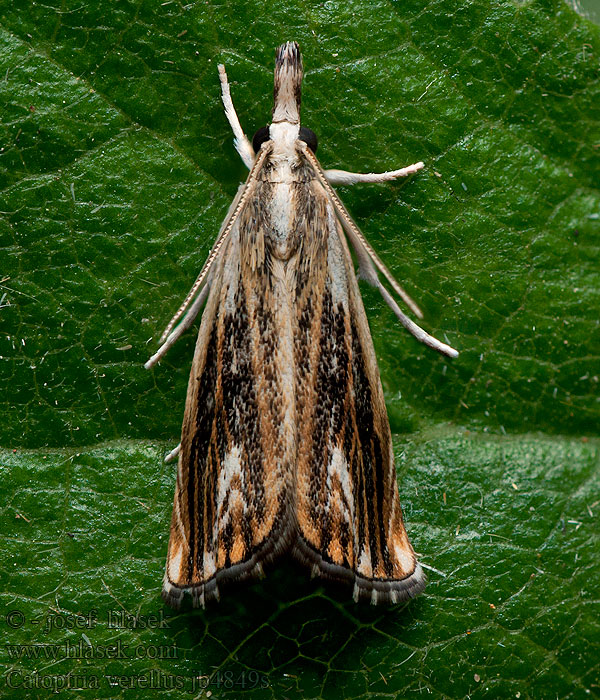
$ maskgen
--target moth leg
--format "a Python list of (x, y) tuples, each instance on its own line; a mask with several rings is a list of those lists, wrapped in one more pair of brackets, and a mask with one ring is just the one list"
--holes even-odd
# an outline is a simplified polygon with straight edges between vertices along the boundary
[(258, 174), (266, 159), (271, 154), (272, 146), (267, 145), (261, 149), (260, 154), (255, 160), (245, 183), (239, 187), (236, 196), (231, 204), (211, 251), (190, 291), (177, 311), (168, 324), (160, 338), (161, 343), (166, 339), (175, 325), (183, 315), (202, 286), (206, 281), (224, 243), (231, 232), (241, 212), (247, 203), (255, 188)]
[(332, 169), (323, 171), (328, 182), (333, 185), (352, 185), (358, 183), (379, 183), (388, 181), (414, 174), (424, 167), (424, 162), (418, 162), (404, 168), (392, 171), (388, 171), (381, 173), (369, 173), (363, 174), (350, 172), (342, 170)]
[(385, 301), (397, 317), (402, 325), (419, 341), (437, 351), (450, 357), (457, 357), (459, 353), (455, 349), (432, 336), (415, 323), (402, 312), (395, 300), (378, 279), (376, 285)]
[(255, 160), (255, 154), (251, 143), (243, 131), (233, 104), (226, 72), (224, 65), (219, 64), (218, 68), (222, 94), (222, 100), (227, 118), (234, 134), (234, 146), (248, 169), (251, 169)]
[(168, 323), (160, 338), (159, 342), (162, 343), (168, 336), (175, 325), (184, 314), (201, 287), (204, 283), (215, 261), (224, 240), (231, 230), (230, 226), (231, 222), (239, 213), (237, 208), (245, 189), (245, 185), (240, 185), (235, 197), (230, 206), (226, 216), (222, 224), (212, 249), (197, 278), (178, 310)]
[(168, 453), (164, 459), (164, 463), (168, 463), (172, 461), (178, 457), (181, 447), (181, 443), (179, 443), (176, 448), (175, 448), (170, 452)]
[(451, 357), (458, 357), (458, 351), (433, 337), (406, 316), (400, 309), (394, 299), (378, 278), (376, 268), (384, 275), (394, 290), (413, 311), (421, 318), (423, 314), (408, 295), (396, 281), (365, 238), (334, 190), (329, 183), (317, 159), (305, 143), (299, 140), (297, 143), (299, 151), (305, 156), (326, 192), (359, 260), (361, 273), (368, 282), (378, 288), (384, 299), (403, 325), (416, 339), (441, 353)]
[(194, 302), (187, 312), (183, 319), (170, 334), (154, 355), (145, 363), (144, 368), (149, 369), (157, 363), (168, 351), (172, 346), (193, 323), (206, 299), (210, 288), (210, 283), (208, 280), (200, 290)]
[(310, 163), (315, 173), (328, 195), (347, 233), (359, 260), (361, 276), (372, 285), (377, 286), (378, 279), (375, 267), (383, 274), (396, 292), (418, 318), (423, 318), (422, 312), (414, 301), (398, 283), (367, 241), (332, 187), (329, 182), (317, 159), (303, 141), (299, 140), (297, 144), (299, 149)]

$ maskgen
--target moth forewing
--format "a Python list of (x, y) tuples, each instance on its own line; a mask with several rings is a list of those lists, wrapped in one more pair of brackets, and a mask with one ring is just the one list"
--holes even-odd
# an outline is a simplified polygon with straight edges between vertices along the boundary
[(416, 595), (423, 587), (425, 580), (404, 528), (398, 492), (389, 424), (373, 346), (349, 251), (334, 209), (324, 189), (316, 181), (301, 217), (306, 223), (302, 232), (304, 254), (315, 251), (307, 266), (308, 274), (302, 295), (296, 295), (296, 310), (299, 329), (310, 322), (310, 332), (297, 334), (297, 377), (298, 455), (296, 467), (296, 509), (299, 531), (292, 554), (312, 567), (313, 574), (353, 584), (355, 598), (363, 597), (375, 602), (393, 602)]
[[(417, 171), (422, 164), (387, 173), (366, 175), (322, 170), (311, 149), (316, 149), (316, 136), (300, 126), (301, 55), (295, 41), (278, 48), (275, 71), (273, 120), (269, 128), (258, 130), (253, 147), (241, 129), (231, 98), (224, 68), (219, 66), (226, 115), (234, 131), (236, 147), (252, 171), (232, 206), (200, 277), (211, 289), (197, 282), (167, 330), (168, 339), (146, 366), (158, 360), (191, 322), (207, 295), (195, 350), (185, 406), (163, 595), (168, 604), (179, 606), (186, 591), (196, 606), (218, 597), (220, 583), (262, 576), (264, 566), (287, 553), (306, 565), (315, 576), (351, 584), (355, 599), (365, 598), (374, 603), (400, 601), (421, 592), (426, 581), (411, 546), (402, 520), (389, 424), (373, 346), (343, 226), (369, 278), (413, 335), (447, 355), (457, 352), (432, 338), (404, 315), (377, 277), (376, 267), (393, 280), (353, 222), (328, 182), (384, 181)], [(394, 280), (390, 285), (410, 307), (412, 302)], [(187, 311), (183, 321), (171, 332), (175, 323)]]

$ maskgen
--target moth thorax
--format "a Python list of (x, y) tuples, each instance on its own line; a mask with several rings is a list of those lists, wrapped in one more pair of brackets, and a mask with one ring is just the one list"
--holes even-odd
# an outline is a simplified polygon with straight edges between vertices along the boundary
[(273, 122), (287, 121), (293, 123), (300, 123), (301, 84), (303, 75), (302, 59), (297, 42), (288, 42), (278, 48), (276, 54), (276, 62), (274, 74), (274, 95)]
[(273, 154), (276, 155), (279, 153), (295, 153), (295, 144), (299, 136), (300, 127), (298, 123), (293, 124), (286, 121), (281, 122), (275, 122), (270, 125), (269, 130), (269, 135), (273, 142)]

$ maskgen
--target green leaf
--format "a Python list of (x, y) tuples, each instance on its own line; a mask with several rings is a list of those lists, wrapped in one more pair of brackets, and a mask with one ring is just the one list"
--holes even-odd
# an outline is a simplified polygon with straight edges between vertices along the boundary
[[(181, 690), (159, 686), (182, 679), (187, 693), (194, 676), (209, 676), (212, 697), (489, 697), (597, 697), (599, 693), (599, 477), (598, 448), (600, 354), (598, 245), (600, 222), (600, 32), (563, 2), (422, 2), (230, 3), (129, 2), (107, 3), (0, 1), (0, 324), (0, 428), (4, 562), (0, 567), (3, 608), (23, 611), (25, 623), (12, 629), (4, 616), (5, 643), (93, 646), (94, 658), (14, 659), (4, 648), (3, 669), (55, 680), (59, 697), (181, 697)], [(270, 119), (274, 48), (289, 38), (299, 41), (304, 56), (303, 122), (319, 135), (319, 158), (324, 166), (376, 172), (423, 160), (428, 168), (406, 182), (340, 189), (340, 194), (373, 246), (425, 311), (425, 328), (462, 351), (453, 362), (427, 351), (404, 332), (374, 290), (363, 289), (397, 446), (402, 501), (411, 538), (431, 572), (427, 593), (404, 608), (366, 609), (284, 567), (250, 588), (232, 592), (212, 611), (169, 612), (158, 599), (174, 482), (173, 469), (160, 461), (178, 438), (194, 338), (191, 332), (152, 373), (142, 367), (199, 270), (239, 183), (246, 177), (221, 108), (216, 63), (226, 63), (238, 115), (250, 136)], [(167, 626), (128, 630), (108, 626), (108, 610), (163, 616)], [(44, 626), (72, 614), (97, 610), (98, 624), (44, 632)], [(59, 690), (61, 676), (97, 674), (99, 689)], [(120, 642), (146, 658), (98, 658), (98, 646)], [(0, 679), (0, 696), (47, 697), (49, 688), (12, 688)]]
[[(182, 697), (177, 683), (190, 692), (205, 682), (215, 697), (240, 696), (257, 698), (492, 697), (573, 698), (598, 697), (600, 646), (600, 530), (600, 443), (576, 439), (481, 436), (440, 429), (396, 442), (402, 480), (401, 496), (413, 544), (430, 570), (427, 592), (407, 605), (387, 609), (353, 604), (349, 591), (320, 587), (303, 571), (282, 565), (253, 586), (223, 590), (222, 602), (205, 611), (187, 609), (178, 613), (162, 607), (159, 597), (174, 482), (173, 467), (162, 463), (160, 447), (133, 443), (113, 444), (85, 450), (44, 450), (0, 453), (3, 483), (9, 478), (13, 489), (1, 495), (0, 522), (5, 541), (0, 577), (5, 643), (1, 664), (7, 698), (32, 697), (27, 685), (43, 682), (65, 688), (59, 697), (74, 697), (74, 688), (83, 688), (81, 698), (144, 697), (143, 686), (164, 689), (157, 697)], [(122, 657), (108, 660), (101, 656), (112, 646)]]

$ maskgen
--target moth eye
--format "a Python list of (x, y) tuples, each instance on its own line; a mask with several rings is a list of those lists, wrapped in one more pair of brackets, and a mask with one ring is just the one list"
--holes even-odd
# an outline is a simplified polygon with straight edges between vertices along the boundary
[(311, 130), (305, 127), (300, 127), (299, 138), (306, 143), (312, 152), (316, 154), (318, 146), (318, 142), (316, 134)]
[(258, 152), (262, 144), (270, 139), (269, 128), (268, 126), (264, 126), (257, 130), (253, 137), (252, 143), (255, 153), (259, 153)]

